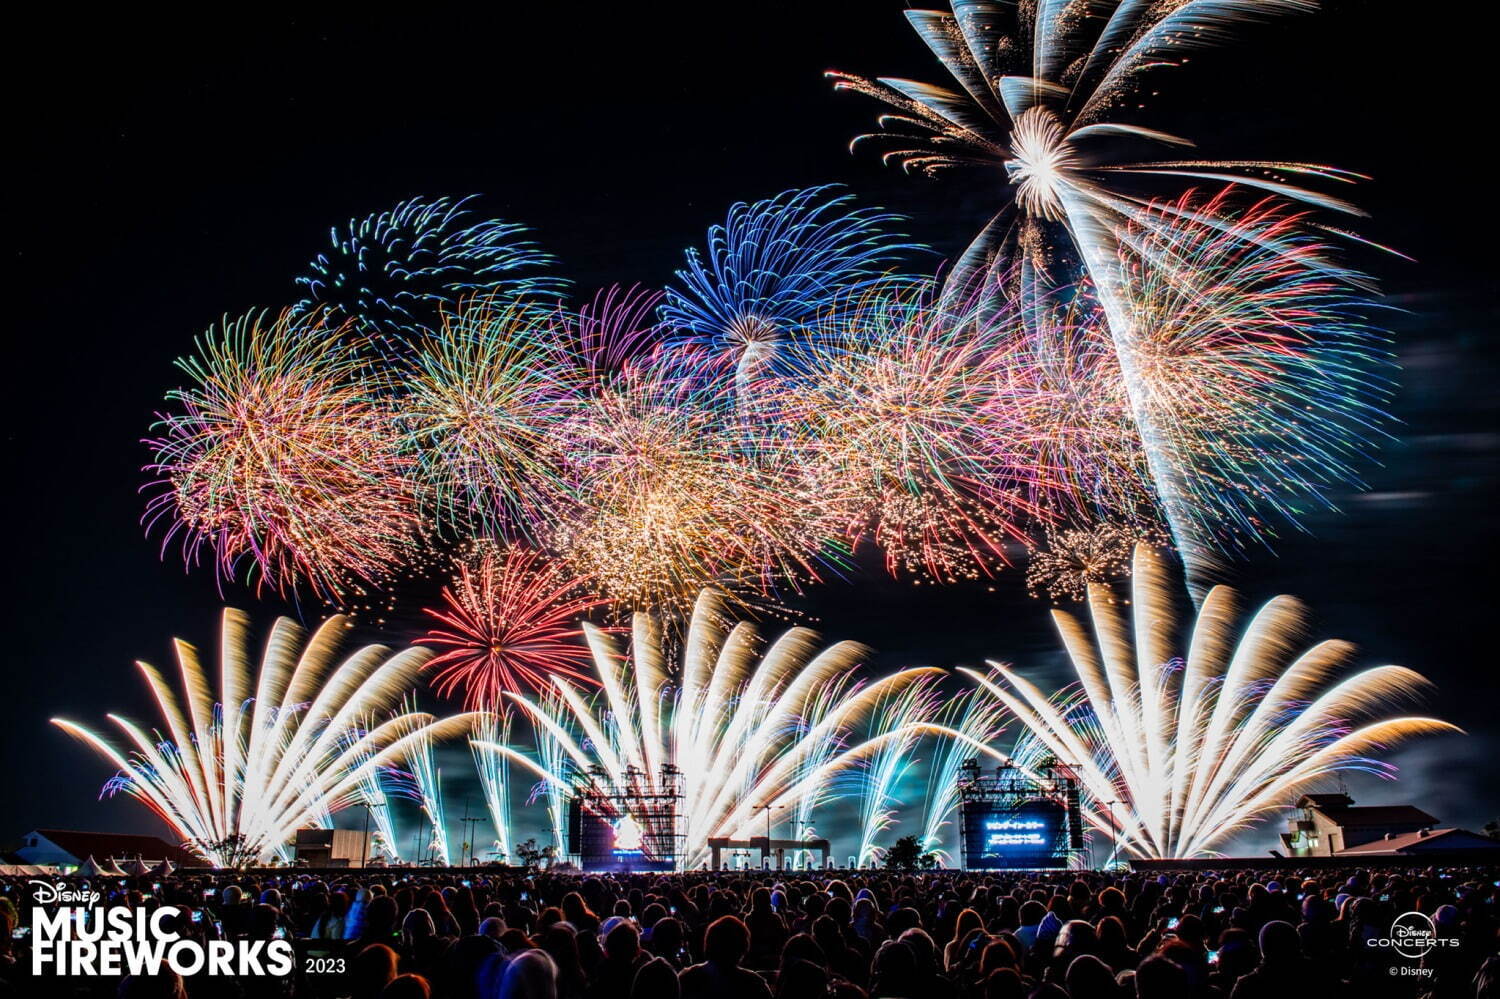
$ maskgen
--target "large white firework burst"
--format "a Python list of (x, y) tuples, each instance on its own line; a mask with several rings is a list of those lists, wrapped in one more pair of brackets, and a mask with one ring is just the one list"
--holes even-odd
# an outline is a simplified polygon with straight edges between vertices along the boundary
[(430, 651), (414, 646), (394, 655), (385, 646), (369, 645), (340, 660), (336, 656), (349, 623), (341, 616), (330, 617), (310, 638), (298, 623), (283, 617), (273, 626), (258, 671), (252, 663), (249, 617), (237, 610), (225, 609), (222, 621), (220, 687), (216, 695), (195, 647), (179, 639), (174, 645), (185, 699), (180, 701), (163, 673), (145, 662), (136, 663), (159, 707), (166, 730), (149, 733), (125, 717), (109, 715), (128, 741), (124, 751), (88, 728), (58, 717), (52, 723), (85, 742), (119, 769), (106, 790), (133, 795), (165, 821), (190, 849), (218, 867), (268, 857), (290, 842), (298, 828), (318, 825), (341, 808), (363, 801), (380, 768), (401, 762), (424, 743), (466, 732), (477, 716), (459, 715), (440, 720), (426, 713), (407, 709), (371, 726), (365, 720), (392, 710), (417, 682)]
[(990, 672), (961, 670), (1013, 714), (1039, 746), (1018, 745), (1015, 758), (1034, 758), (1037, 751), (1078, 767), (1085, 794), (1085, 821), (1110, 836), (1122, 851), (1141, 858), (1171, 858), (1209, 855), (1238, 830), (1294, 800), (1296, 791), (1339, 771), (1359, 769), (1389, 775), (1393, 768), (1369, 756), (1412, 737), (1459, 731), (1446, 722), (1424, 716), (1385, 716), (1387, 706), (1413, 697), (1426, 685), (1420, 674), (1396, 665), (1379, 666), (1331, 679), (1354, 655), (1350, 643), (1328, 639), (1301, 651), (1304, 613), (1296, 599), (1281, 595), (1268, 601), (1238, 634), (1235, 593), (1222, 585), (1210, 590), (1187, 636), (1179, 635), (1177, 588), (1162, 556), (1144, 544), (1135, 550), (1129, 606), (1111, 599), (1107, 586), (1088, 584), (1092, 631), (1071, 613), (1052, 612), (1081, 687), (1051, 698), (1011, 669), (992, 663)]
[[(660, 782), (664, 766), (679, 770), (685, 796), (679, 811), (685, 848), (676, 860), (684, 869), (697, 866), (708, 857), (708, 838), (746, 836), (764, 828), (765, 815), (782, 816), (809, 796), (824, 793), (831, 776), (860, 765), (888, 743), (906, 739), (912, 732), (905, 726), (872, 726), (879, 734), (865, 738), (877, 713), (903, 690), (940, 674), (932, 668), (910, 668), (868, 683), (840, 686), (867, 653), (863, 646), (845, 640), (819, 651), (816, 634), (800, 626), (787, 630), (761, 653), (754, 626), (729, 619), (722, 595), (708, 589), (699, 596), (683, 641), (680, 665), (669, 667), (658, 622), (645, 614), (635, 614), (628, 660), (608, 633), (590, 625), (584, 625), (602, 690), (590, 700), (564, 679), (553, 679), (559, 697), (552, 701), (508, 694), (533, 724), (538, 742), (557, 746), (575, 775), (603, 771), (615, 786), (633, 786), (645, 797), (666, 789)], [(477, 740), (474, 745), (502, 755), (531, 770), (551, 786), (569, 785), (571, 776), (505, 744)]]

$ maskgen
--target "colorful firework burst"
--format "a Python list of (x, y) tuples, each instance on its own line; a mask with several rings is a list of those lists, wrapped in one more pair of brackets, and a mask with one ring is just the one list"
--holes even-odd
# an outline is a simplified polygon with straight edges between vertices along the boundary
[[(1195, 516), (1190, 484), (1170, 458), (1170, 433), (1151, 410), (1130, 267), (1120, 256), (1124, 227), (1159, 222), (1178, 209), (1170, 204), (1165, 212), (1130, 189), (1136, 183), (1167, 178), (1229, 182), (1340, 211), (1355, 212), (1351, 205), (1295, 185), (1301, 177), (1348, 183), (1358, 176), (1329, 167), (1298, 163), (1138, 158), (1142, 145), (1190, 146), (1184, 138), (1120, 121), (1112, 115), (1138, 90), (1145, 70), (1182, 63), (1194, 49), (1227, 42), (1236, 24), (1278, 13), (1312, 10), (1311, 0), (1171, 0), (1154, 4), (1109, 0), (1083, 12), (1072, 4), (1023, 4), (1012, 8), (955, 0), (952, 11), (907, 11), (908, 21), (961, 87), (961, 92), (901, 79), (873, 80), (834, 71), (835, 86), (879, 99), (896, 110), (881, 120), (890, 130), (863, 138), (883, 143), (887, 159), (930, 174), (965, 165), (1005, 174), (1010, 200), (983, 228), (953, 272), (960, 285), (993, 266), (1009, 239), (1022, 249), (1019, 267), (1028, 272), (1045, 269), (1060, 242), (1071, 244), (1098, 297), (1153, 490), (1188, 570), (1190, 588), (1201, 597), (1204, 579), (1216, 562), (1216, 545)], [(1211, 227), (1230, 223), (1198, 213), (1186, 221)]]
[(535, 272), (555, 262), (525, 237), (526, 227), (493, 219), (480, 220), (467, 208), (470, 198), (410, 198), (389, 210), (330, 229), (330, 247), (309, 264), (308, 273), (296, 279), (305, 296), (293, 309), (299, 316), (324, 311), (341, 323), (348, 322), (382, 353), (402, 353), (407, 341), (437, 327), (440, 310), (454, 310), (463, 298), (476, 295), (495, 301), (526, 298), (544, 301), (558, 298), (567, 286), (562, 280)]
[(612, 285), (597, 292), (590, 301), (579, 307), (573, 319), (572, 338), (590, 386), (606, 385), (611, 378), (633, 364), (640, 363), (661, 345), (662, 327), (655, 316), (666, 293), (636, 285), (626, 287)]
[(506, 538), (536, 538), (564, 487), (557, 469), (546, 460), (549, 438), (576, 400), (581, 384), (576, 358), (569, 348), (565, 319), (558, 313), (546, 313), (531, 305), (482, 299), (468, 301), (455, 313), (442, 313), (440, 332), (423, 340), (400, 396), (398, 420), (408, 446), (417, 459), (423, 505), (446, 527)]
[[(931, 175), (956, 167), (987, 169), (1005, 178), (1006, 198), (1018, 208), (1024, 231), (1047, 221), (1062, 221), (1085, 258), (1111, 245), (1111, 234), (1147, 203), (1123, 181), (1169, 177), (1237, 183), (1339, 211), (1356, 212), (1350, 204), (1295, 186), (1299, 177), (1349, 183), (1360, 176), (1331, 167), (1292, 162), (1180, 160), (1139, 155), (1152, 146), (1191, 147), (1191, 140), (1111, 119), (1141, 87), (1145, 71), (1182, 64), (1195, 50), (1231, 41), (1235, 25), (1269, 15), (1314, 9), (1311, 0), (1170, 0), (1149, 5), (1122, 0), (1104, 0), (1085, 14), (1068, 4), (1022, 4), (1008, 9), (969, 0), (955, 0), (952, 11), (906, 10), (909, 23), (962, 89), (957, 91), (903, 79), (872, 79), (836, 71), (827, 74), (836, 87), (879, 99), (896, 111), (881, 118), (882, 131), (856, 138), (883, 146), (885, 160)], [(998, 245), (1016, 230), (1014, 214), (1002, 209), (974, 241), (954, 275), (962, 281), (991, 260)], [(1104, 279), (1094, 263), (1084, 260), (1096, 282)]]
[(148, 734), (127, 718), (109, 715), (130, 743), (125, 753), (84, 726), (56, 717), (51, 722), (84, 742), (119, 769), (105, 791), (133, 795), (171, 827), (187, 847), (218, 866), (268, 857), (290, 844), (297, 828), (316, 824), (344, 807), (364, 801), (381, 770), (411, 757), (421, 745), (469, 731), (476, 717), (464, 714), (441, 720), (414, 710), (403, 710), (378, 725), (366, 726), (363, 720), (394, 707), (417, 680), (430, 651), (412, 647), (393, 656), (382, 646), (368, 646), (337, 662), (337, 652), (349, 624), (343, 616), (330, 617), (308, 640), (304, 629), (288, 618), (279, 619), (272, 630), (258, 672), (252, 665), (249, 618), (237, 610), (225, 609), (222, 623), (220, 689), (217, 700), (195, 647), (180, 640), (174, 644), (186, 700), (180, 701), (161, 672), (142, 661), (137, 664), (160, 710), (167, 731)]
[(440, 695), (461, 695), (466, 707), (493, 710), (507, 691), (548, 689), (553, 675), (584, 683), (592, 682), (587, 670), (588, 652), (578, 640), (583, 635), (576, 622), (602, 602), (584, 591), (583, 582), (571, 574), (564, 563), (528, 549), (480, 543), (472, 554), (459, 560), (457, 575), (442, 591), (443, 606), (426, 611), (439, 622), (420, 640), (439, 651), (428, 667), (434, 674), (434, 687)]
[(1025, 538), (1024, 522), (1042, 511), (1030, 497), (1044, 486), (1024, 444), (1029, 425), (1016, 419), (1007, 394), (999, 391), (1008, 361), (1000, 346), (1014, 334), (1003, 319), (947, 314), (923, 294), (882, 289), (842, 304), (847, 335), (825, 341), (802, 354), (806, 376), (777, 397), (774, 404), (789, 428), (786, 447), (806, 480), (802, 492), (833, 512), (853, 539), (872, 531), (891, 571), (942, 581), (983, 576), (1008, 562), (1005, 541)]
[[(1161, 555), (1141, 544), (1134, 554), (1129, 612), (1095, 583), (1088, 588), (1093, 637), (1081, 620), (1059, 610), (1052, 613), (1081, 685), (1081, 699), (1066, 688), (1055, 700), (1009, 669), (992, 663), (990, 673), (960, 669), (1026, 727), (1031, 742), (1056, 759), (1076, 763), (1086, 796), (1085, 820), (1135, 857), (1169, 858), (1207, 855), (1233, 833), (1294, 799), (1296, 791), (1340, 771), (1357, 769), (1389, 776), (1393, 768), (1366, 755), (1410, 738), (1459, 731), (1448, 723), (1421, 716), (1380, 717), (1385, 705), (1410, 699), (1426, 685), (1417, 673), (1395, 665), (1366, 669), (1329, 684), (1329, 678), (1352, 658), (1353, 646), (1341, 641), (1323, 641), (1297, 655), (1305, 618), (1299, 602), (1282, 595), (1264, 605), (1236, 641), (1236, 597), (1223, 585), (1211, 589), (1195, 619), (1185, 655), (1178, 655), (1177, 593)], [(1029, 754), (1023, 739), (1015, 758)]]
[(323, 597), (338, 598), (385, 577), (414, 550), (419, 524), (409, 474), (412, 460), (402, 452), (389, 408), (368, 391), (351, 356), (338, 347), (339, 332), (320, 323), (251, 313), (199, 338), (197, 356), (178, 362), (193, 384), (167, 393), (176, 410), (160, 414), (147, 443), (154, 455), (146, 470), (160, 476), (145, 515), (148, 525), (167, 520), (164, 547), (180, 535), (185, 562), (195, 564), (207, 548), (221, 579), (253, 574), (257, 583), (285, 594), (304, 582)]
[(1212, 196), (1190, 193), (1170, 204), (1150, 207), (1121, 232), (1122, 262), (1132, 288), (1131, 323), (1137, 334), (1137, 366), (1145, 409), (1162, 436), (1160, 448), (1183, 487), (1201, 535), (1225, 551), (1265, 537), (1279, 521), (1294, 526), (1310, 508), (1335, 509), (1333, 489), (1359, 486), (1359, 468), (1389, 419), (1383, 410), (1392, 393), (1388, 336), (1369, 322), (1376, 305), (1362, 289), (1365, 278), (1334, 263), (1333, 247), (1310, 233), (1304, 215), (1267, 200), (1236, 211), (1227, 192)]
[(807, 512), (817, 507), (798, 501), (797, 484), (788, 465), (760, 460), (742, 425), (726, 420), (664, 369), (631, 366), (608, 381), (563, 422), (553, 440), (558, 462), (568, 477), (571, 501), (548, 543), (563, 555), (575, 575), (588, 579), (618, 609), (662, 609), (680, 606), (706, 585), (715, 584), (740, 597), (769, 594), (777, 587), (816, 577), (821, 553), (834, 531), (820, 534), (821, 523)]
[[(1027, 495), (1061, 522), (1109, 518), (1131, 523), (1148, 521), (1159, 516), (1139, 438), (1135, 430), (1115, 355), (1103, 330), (1103, 320), (1095, 301), (1084, 288), (1062, 290), (1032, 299), (1026, 323), (1013, 326), (1014, 334), (998, 347), (996, 395), (1011, 422), (1025, 430), (1017, 435), (1038, 484)], [(992, 294), (983, 285), (977, 299)]]
[(826, 186), (790, 191), (758, 202), (734, 204), (724, 225), (710, 227), (706, 259), (695, 247), (687, 250), (687, 267), (675, 273), (681, 286), (669, 286), (661, 316), (670, 333), (669, 348), (681, 356), (688, 368), (713, 376), (731, 374), (735, 388), (743, 394), (763, 379), (786, 373), (796, 363), (784, 348), (794, 341), (818, 338), (838, 317), (831, 304), (877, 283), (887, 283), (905, 253), (920, 248), (885, 232), (883, 227), (903, 220), (878, 210), (852, 207), (853, 199)]

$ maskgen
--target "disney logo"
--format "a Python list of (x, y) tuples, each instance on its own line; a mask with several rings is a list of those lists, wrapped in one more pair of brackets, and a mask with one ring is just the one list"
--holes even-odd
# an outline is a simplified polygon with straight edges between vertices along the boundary
[(93, 905), (98, 903), (101, 897), (98, 891), (88, 888), (71, 888), (64, 882), (52, 883), (30, 879), (29, 884), (35, 886), (33, 890), (33, 899), (40, 904), (76, 904)]

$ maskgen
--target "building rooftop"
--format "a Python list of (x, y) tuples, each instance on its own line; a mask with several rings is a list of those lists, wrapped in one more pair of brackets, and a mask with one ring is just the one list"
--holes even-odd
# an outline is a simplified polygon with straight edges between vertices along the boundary
[(1500, 842), (1457, 828), (1444, 828), (1389, 835), (1377, 840), (1339, 851), (1335, 856), (1348, 857), (1390, 855), (1419, 852), (1416, 848), (1438, 850), (1500, 849)]
[(1335, 807), (1319, 808), (1331, 820), (1344, 827), (1409, 825), (1419, 827), (1436, 825), (1437, 819), (1424, 811), (1411, 805), (1383, 805), (1377, 806)]
[(131, 859), (138, 856), (151, 861), (170, 860), (175, 864), (197, 864), (203, 861), (190, 852), (154, 836), (146, 835), (50, 829), (37, 829), (34, 833), (45, 838), (81, 861), (91, 856), (102, 863), (106, 858)]

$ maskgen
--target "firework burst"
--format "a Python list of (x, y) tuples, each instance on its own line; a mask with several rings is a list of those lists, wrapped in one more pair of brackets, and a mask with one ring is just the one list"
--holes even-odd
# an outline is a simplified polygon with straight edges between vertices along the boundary
[(1310, 508), (1335, 509), (1333, 490), (1360, 486), (1358, 469), (1388, 421), (1382, 406), (1390, 399), (1392, 362), (1385, 333), (1369, 324), (1376, 305), (1361, 289), (1365, 278), (1334, 263), (1333, 247), (1309, 234), (1304, 215), (1267, 200), (1236, 211), (1226, 192), (1212, 197), (1191, 193), (1167, 205), (1151, 206), (1123, 229), (1121, 259), (1132, 287), (1131, 322), (1137, 333), (1139, 376), (1151, 422), (1162, 432), (1161, 451), (1182, 484), (1201, 535), (1226, 552), (1271, 533), (1276, 522), (1295, 525)]
[(762, 460), (744, 429), (686, 391), (665, 369), (634, 366), (617, 375), (582, 403), (559, 429), (553, 444), (569, 479), (570, 505), (550, 541), (580, 578), (588, 578), (610, 602), (622, 609), (660, 609), (683, 605), (701, 588), (712, 583), (738, 596), (770, 593), (779, 585), (795, 585), (799, 579), (815, 577), (825, 540), (811, 504), (798, 504), (797, 484), (787, 464)]
[(208, 549), (221, 579), (245, 575), (284, 594), (304, 582), (322, 596), (341, 597), (362, 584), (381, 581), (414, 550), (419, 523), (409, 477), (411, 460), (402, 452), (388, 406), (374, 398), (360, 379), (357, 363), (337, 345), (339, 333), (318, 322), (251, 313), (199, 338), (197, 356), (178, 362), (192, 384), (167, 394), (174, 410), (158, 415), (148, 471), (159, 476), (146, 515), (147, 523), (168, 522), (164, 547), (180, 536), (185, 561), (194, 565)]
[(583, 592), (580, 581), (560, 562), (528, 549), (481, 544), (473, 554), (459, 561), (457, 576), (442, 590), (443, 606), (426, 612), (439, 622), (421, 641), (439, 652), (428, 665), (436, 691), (445, 696), (460, 695), (469, 708), (495, 709), (506, 691), (548, 689), (554, 675), (589, 684), (587, 650), (576, 640), (583, 635), (576, 622), (601, 602)]
[(666, 293), (635, 285), (627, 287), (612, 285), (597, 292), (590, 301), (579, 307), (573, 319), (572, 337), (589, 385), (601, 386), (633, 364), (640, 362), (660, 346), (662, 333), (660, 324), (655, 317)]
[(363, 720), (392, 708), (415, 683), (431, 652), (413, 647), (393, 656), (384, 646), (367, 646), (339, 662), (336, 654), (349, 622), (338, 616), (327, 619), (309, 640), (300, 626), (284, 617), (272, 629), (258, 673), (252, 665), (249, 620), (242, 612), (226, 608), (222, 621), (220, 687), (217, 700), (195, 647), (179, 640), (174, 645), (186, 699), (180, 701), (161, 672), (144, 662), (136, 663), (160, 710), (166, 731), (149, 734), (127, 718), (109, 715), (126, 737), (129, 748), (123, 752), (93, 731), (61, 718), (52, 723), (88, 744), (120, 771), (105, 790), (133, 795), (170, 826), (186, 846), (218, 866), (271, 855), (290, 843), (296, 831), (366, 798), (381, 769), (403, 761), (427, 741), (455, 736), (471, 728), (475, 717), (462, 715), (440, 720), (412, 709), (369, 727)]
[[(1350, 644), (1325, 640), (1298, 654), (1304, 614), (1297, 601), (1281, 595), (1262, 607), (1236, 641), (1234, 593), (1221, 585), (1211, 590), (1194, 620), (1185, 655), (1178, 656), (1177, 598), (1166, 565), (1155, 551), (1143, 544), (1135, 550), (1129, 611), (1095, 583), (1088, 588), (1093, 637), (1081, 620), (1060, 611), (1052, 612), (1082, 689), (1051, 700), (1026, 679), (995, 663), (989, 673), (961, 669), (1024, 725), (1035, 750), (1078, 765), (1088, 801), (1084, 819), (1134, 856), (1162, 858), (1205, 856), (1235, 832), (1290, 801), (1298, 790), (1342, 770), (1364, 770), (1388, 776), (1393, 768), (1368, 756), (1416, 736), (1459, 731), (1452, 725), (1429, 717), (1383, 717), (1386, 705), (1413, 697), (1426, 683), (1418, 674), (1398, 666), (1371, 667), (1332, 683), (1329, 678), (1353, 657)], [(1028, 755), (1023, 743), (1015, 757)]]
[(1025, 538), (1024, 522), (1041, 511), (1030, 497), (1046, 487), (1024, 443), (1030, 427), (1017, 421), (1010, 394), (998, 391), (1008, 362), (1000, 346), (1012, 334), (1002, 319), (981, 323), (973, 317), (947, 315), (920, 294), (880, 292), (844, 304), (848, 336), (826, 341), (804, 357), (807, 376), (775, 399), (779, 415), (793, 428), (787, 436), (794, 463), (808, 480), (802, 491), (832, 512), (852, 539), (871, 532), (891, 571), (941, 581), (984, 576), (1008, 562), (1004, 542)]
[(398, 420), (411, 452), (417, 456), (424, 506), (446, 525), (512, 539), (536, 537), (565, 486), (557, 469), (546, 460), (549, 438), (575, 401), (582, 383), (561, 316), (525, 304), (504, 304), (485, 299), (466, 302), (457, 313), (442, 313), (440, 332), (423, 341), (401, 395)]
[(795, 370), (795, 361), (785, 349), (792, 342), (818, 339), (838, 316), (830, 305), (877, 283), (885, 283), (905, 252), (918, 248), (884, 232), (884, 226), (901, 221), (900, 217), (854, 206), (851, 196), (834, 194), (831, 187), (818, 187), (785, 192), (770, 199), (733, 205), (725, 224), (710, 227), (706, 258), (695, 249), (687, 250), (687, 267), (676, 274), (679, 284), (668, 288), (661, 318), (670, 331), (670, 349), (684, 357), (688, 366), (715, 375), (730, 373), (738, 392), (745, 393), (759, 381)]
[[(1021, 247), (1020, 268), (1026, 274), (1058, 256), (1054, 244), (1068, 242), (1094, 285), (1154, 493), (1184, 561), (1195, 597), (1216, 561), (1214, 539), (1202, 532), (1184, 471), (1172, 462), (1170, 429), (1152, 410), (1129, 261), (1121, 236), (1127, 225), (1154, 224), (1182, 209), (1175, 204), (1149, 201), (1130, 190), (1134, 184), (1167, 178), (1231, 182), (1325, 208), (1353, 212), (1353, 206), (1296, 185), (1303, 177), (1348, 183), (1357, 176), (1334, 168), (1299, 163), (1138, 158), (1142, 147), (1192, 145), (1187, 139), (1117, 120), (1113, 113), (1138, 91), (1145, 70), (1182, 63), (1195, 49), (1228, 41), (1236, 24), (1274, 14), (1313, 9), (1310, 0), (1180, 0), (1151, 4), (1111, 0), (1083, 13), (1070, 4), (1023, 4), (1008, 10), (989, 4), (955, 1), (952, 11), (907, 11), (908, 20), (959, 85), (958, 91), (901, 79), (875, 80), (834, 72), (835, 86), (877, 98), (895, 110), (881, 120), (887, 131), (866, 138), (886, 147), (886, 159), (929, 174), (964, 165), (988, 170), (1006, 179), (1010, 199), (975, 239), (953, 273), (960, 285), (994, 265), (1007, 241)], [(1209, 227), (1228, 227), (1231, 222), (1188, 208), (1187, 221)]]
[(408, 341), (438, 327), (440, 311), (454, 311), (463, 298), (477, 296), (493, 301), (531, 299), (542, 301), (559, 297), (567, 285), (560, 280), (537, 272), (553, 263), (552, 258), (527, 239), (525, 227), (497, 220), (478, 220), (466, 206), (472, 198), (409, 199), (384, 212), (331, 229), (329, 247), (308, 265), (308, 272), (296, 280), (305, 297), (293, 308), (299, 316), (324, 311), (340, 323), (349, 322), (367, 341), (385, 354), (404, 353)]
[[(819, 652), (813, 632), (791, 628), (757, 657), (755, 629), (746, 622), (731, 623), (721, 596), (707, 590), (699, 597), (683, 642), (680, 668), (667, 667), (659, 624), (647, 614), (635, 615), (630, 658), (600, 629), (584, 626), (602, 691), (588, 702), (566, 680), (553, 679), (559, 697), (552, 701), (509, 694), (533, 724), (539, 742), (559, 747), (561, 758), (580, 775), (600, 766), (615, 784), (655, 788), (665, 766), (680, 771), (685, 797), (680, 810), (686, 849), (677, 860), (688, 870), (708, 857), (708, 837), (747, 835), (760, 817), (791, 806), (826, 787), (831, 776), (859, 764), (889, 741), (907, 737), (905, 728), (882, 726), (874, 714), (904, 689), (939, 674), (933, 669), (909, 669), (865, 685), (850, 685), (834, 699), (819, 695), (828, 685), (839, 684), (865, 655), (862, 646), (844, 641)], [(568, 786), (569, 775), (500, 743), (479, 742), (479, 747), (505, 756), (537, 774), (548, 787)], [(883, 735), (855, 742), (858, 733), (873, 725)], [(831, 743), (841, 747), (831, 755), (823, 751)]]
[(1107, 587), (1129, 576), (1133, 552), (1138, 543), (1165, 544), (1165, 537), (1152, 529), (1104, 522), (1084, 527), (1071, 527), (1047, 532), (1043, 544), (1032, 550), (1027, 573), (1027, 587), (1033, 598), (1045, 596), (1055, 602), (1066, 601), (1078, 602), (1086, 599), (1091, 585), (1101, 584)]

